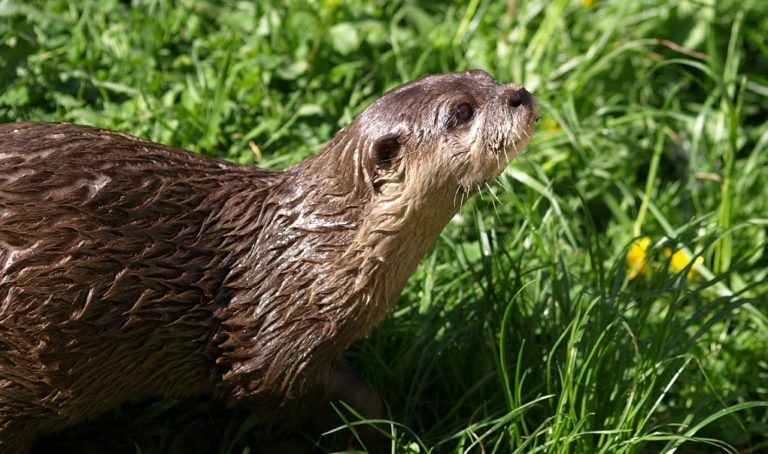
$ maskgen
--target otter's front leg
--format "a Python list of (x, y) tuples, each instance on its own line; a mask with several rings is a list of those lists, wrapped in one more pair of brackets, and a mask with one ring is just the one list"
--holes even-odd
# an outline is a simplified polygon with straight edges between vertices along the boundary
[(366, 419), (382, 419), (387, 416), (384, 404), (379, 394), (373, 387), (363, 380), (347, 365), (339, 361), (330, 372), (327, 377), (326, 384), (326, 394), (331, 402), (336, 402), (340, 401), (345, 403), (351, 407)]
[[(366, 419), (388, 419), (388, 413), (382, 399), (377, 391), (348, 366), (341, 361), (337, 361), (325, 377), (324, 383), (325, 395), (329, 402), (335, 405), (336, 409), (342, 412), (342, 417), (354, 421), (356, 418), (348, 412), (340, 402), (344, 403)], [(369, 450), (377, 451), (389, 439), (385, 434), (389, 429), (384, 425), (379, 424), (375, 425), (355, 425), (355, 430), (363, 443)], [(343, 423), (336, 412), (329, 405), (326, 411), (317, 416), (323, 419), (317, 422), (327, 430), (333, 428), (328, 425), (338, 426)]]

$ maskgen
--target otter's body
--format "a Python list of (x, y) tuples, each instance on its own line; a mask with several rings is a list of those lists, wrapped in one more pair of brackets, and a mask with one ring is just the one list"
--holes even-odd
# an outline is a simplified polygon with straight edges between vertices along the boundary
[(380, 412), (380, 403), (371, 404), (366, 385), (358, 383), (338, 361), (341, 352), (354, 340), (368, 333), (395, 303), (408, 277), (449, 219), (460, 209), (457, 203), (499, 172), (528, 140), (535, 111), (530, 95), (516, 86), (498, 84), (484, 73), (476, 71), (427, 77), (401, 87), (382, 97), (335, 137), (320, 153), (282, 173), (222, 162), (114, 132), (67, 124), (23, 123), (0, 125), (0, 451), (26, 451), (34, 439), (105, 411), (126, 400), (152, 396), (209, 394), (267, 416), (295, 408), (305, 400), (345, 399), (369, 413)]

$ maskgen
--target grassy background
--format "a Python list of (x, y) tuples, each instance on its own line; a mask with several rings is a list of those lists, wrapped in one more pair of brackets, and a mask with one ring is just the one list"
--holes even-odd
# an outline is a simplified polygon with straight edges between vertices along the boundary
[[(398, 425), (394, 449), (403, 452), (757, 452), (768, 449), (768, 185), (768, 3), (760, 0), (468, 1), (443, 2), (342, 0), (266, 2), (68, 0), (39, 2), (0, 0), (0, 120), (62, 120), (111, 128), (234, 161), (281, 169), (311, 154), (387, 88), (427, 73), (483, 67), (499, 80), (523, 83), (540, 98), (544, 114), (530, 152), (512, 164), (492, 187), (468, 203), (422, 263), (392, 315), (370, 337), (354, 345), (347, 358), (382, 392)], [(227, 410), (203, 400), (168, 400), (128, 405), (64, 437), (93, 439), (115, 452), (253, 452), (309, 449), (313, 439), (275, 425), (258, 424), (248, 412)], [(633, 280), (627, 277), (626, 256), (634, 239), (649, 236), (647, 271)], [(691, 277), (671, 266), (663, 250), (681, 248), (704, 259)]]

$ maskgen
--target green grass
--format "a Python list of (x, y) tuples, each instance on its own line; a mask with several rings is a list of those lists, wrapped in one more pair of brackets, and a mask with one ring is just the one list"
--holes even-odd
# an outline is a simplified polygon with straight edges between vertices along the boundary
[[(28, 2), (0, 0), (0, 120), (63, 120), (115, 129), (238, 162), (280, 169), (310, 155), (386, 89), (423, 74), (480, 67), (502, 81), (523, 82), (540, 100), (544, 116), (529, 152), (512, 164), (493, 186), (469, 202), (423, 261), (392, 314), (370, 337), (355, 344), (347, 358), (384, 395), (396, 424), (396, 452), (757, 452), (768, 449), (768, 135), (768, 2), (757, 0), (530, 1), (374, 2), (341, 0), (270, 2), (136, 1), (99, 0)], [(266, 448), (305, 450), (313, 441), (277, 425), (258, 424), (247, 411), (226, 410), (201, 398), (190, 401), (167, 400), (126, 405), (98, 422), (71, 431), (70, 438), (95, 437), (117, 452), (259, 452)], [(626, 275), (626, 256), (634, 239), (650, 236), (647, 273), (631, 280)], [(671, 268), (663, 248), (680, 249), (704, 259), (691, 276)]]

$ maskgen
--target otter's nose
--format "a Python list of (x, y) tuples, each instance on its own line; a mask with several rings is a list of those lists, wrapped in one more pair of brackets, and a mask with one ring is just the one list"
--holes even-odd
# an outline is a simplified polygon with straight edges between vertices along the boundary
[(516, 87), (508, 90), (507, 95), (507, 102), (512, 109), (518, 108), (522, 106), (530, 107), (532, 103), (532, 96), (525, 88), (521, 87)]

